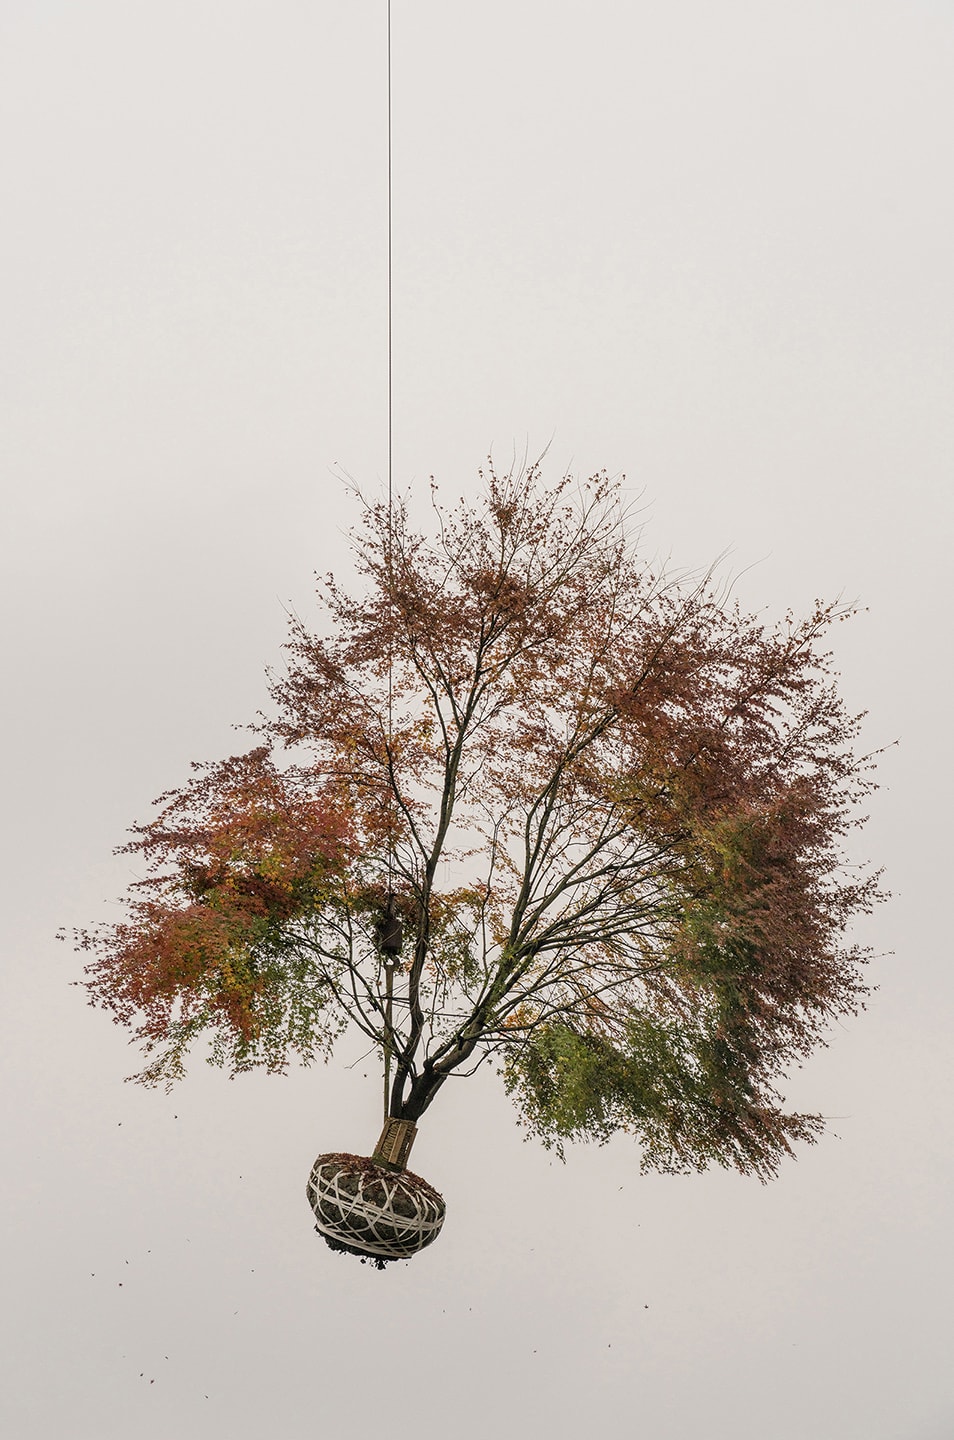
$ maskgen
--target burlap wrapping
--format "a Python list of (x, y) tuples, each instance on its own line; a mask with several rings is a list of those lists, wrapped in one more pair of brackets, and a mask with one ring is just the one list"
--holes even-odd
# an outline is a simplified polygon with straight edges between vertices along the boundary
[(392, 1260), (410, 1257), (435, 1240), (442, 1227), (446, 1209), (443, 1199), (426, 1181), (408, 1171), (397, 1172), (378, 1165), (368, 1158), (341, 1154), (320, 1155), (315, 1161), (307, 1185), (307, 1195), (320, 1232), (331, 1243), (377, 1259)]
[(412, 1122), (394, 1117), (389, 1117), (385, 1120), (382, 1132), (371, 1158), (374, 1163), (399, 1170), (405, 1170), (418, 1127)]

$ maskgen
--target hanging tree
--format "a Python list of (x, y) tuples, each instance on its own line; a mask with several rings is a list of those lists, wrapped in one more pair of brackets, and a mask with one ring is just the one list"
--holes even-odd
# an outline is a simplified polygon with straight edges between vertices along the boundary
[(826, 1025), (861, 1004), (860, 949), (843, 941), (848, 920), (878, 899), (877, 880), (845, 866), (839, 847), (871, 782), (852, 746), (858, 727), (837, 696), (824, 643), (830, 624), (850, 612), (830, 604), (770, 629), (729, 602), (710, 579), (692, 585), (663, 577), (637, 555), (615, 485), (604, 476), (545, 488), (536, 467), (501, 477), (489, 469), (477, 504), (443, 508), (432, 489), (432, 534), (415, 531), (405, 505), (366, 505), (353, 545), (363, 589), (352, 596), (330, 578), (323, 587), (326, 633), (293, 622), (286, 673), (272, 682), (273, 714), (257, 726), (258, 746), (218, 764), (198, 767), (192, 782), (161, 797), (158, 813), (125, 848), (148, 863), (123, 923), (81, 935), (91, 996), (132, 1029), (147, 1051), (146, 1084), (178, 1079), (192, 1040), (209, 1035), (212, 1058), (235, 1072), (327, 1057), (338, 1038), (359, 1031), (382, 1055), (386, 1124), (373, 1156), (320, 1155), (307, 1184), (318, 1227), (331, 1245), (384, 1261), (413, 1253), (437, 1235), (445, 1213), (440, 1195), (405, 1167), (417, 1125), (446, 1083), (495, 1058), (525, 1126), (547, 1145), (629, 1131), (641, 1142), (643, 1167), (673, 1172), (718, 1163), (768, 1179), (795, 1141), (816, 1138), (820, 1116), (785, 1113), (777, 1086), (785, 1068), (823, 1040)]

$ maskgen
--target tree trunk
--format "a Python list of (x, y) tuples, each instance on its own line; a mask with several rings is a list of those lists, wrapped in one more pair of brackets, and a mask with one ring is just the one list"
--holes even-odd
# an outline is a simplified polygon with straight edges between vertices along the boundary
[(373, 1162), (387, 1169), (399, 1172), (405, 1171), (413, 1142), (417, 1132), (417, 1126), (411, 1119), (389, 1116), (386, 1120), (372, 1157)]

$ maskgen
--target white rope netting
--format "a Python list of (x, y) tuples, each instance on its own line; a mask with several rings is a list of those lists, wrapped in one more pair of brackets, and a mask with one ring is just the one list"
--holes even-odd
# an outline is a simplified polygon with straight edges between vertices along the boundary
[(364, 1254), (388, 1260), (410, 1257), (432, 1242), (440, 1232), (445, 1216), (445, 1201), (424, 1181), (407, 1171), (393, 1172), (359, 1156), (321, 1155), (315, 1161), (307, 1185), (307, 1195), (320, 1232), (331, 1241)]

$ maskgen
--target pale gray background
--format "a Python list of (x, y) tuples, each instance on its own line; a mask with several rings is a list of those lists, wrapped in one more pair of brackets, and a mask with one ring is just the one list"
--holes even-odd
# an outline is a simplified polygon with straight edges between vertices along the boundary
[(879, 950), (871, 1008), (792, 1080), (791, 1100), (833, 1116), (833, 1133), (766, 1188), (731, 1175), (640, 1179), (634, 1146), (575, 1150), (564, 1169), (521, 1139), (492, 1075), (445, 1094), (424, 1127), (413, 1160), (449, 1197), (447, 1229), (433, 1250), (382, 1275), (330, 1254), (313, 1233), (302, 1189), (316, 1151), (369, 1146), (377, 1131), (378, 1082), (357, 1067), (231, 1082), (201, 1064), (172, 1098), (121, 1084), (137, 1057), (74, 988), (78, 959), (51, 939), (57, 926), (112, 916), (130, 870), (110, 849), (193, 758), (217, 758), (244, 743), (230, 728), (264, 703), (263, 667), (278, 661), (288, 601), (310, 614), (311, 571), (342, 567), (351, 509), (330, 469), (336, 462), (373, 490), (385, 474), (384, 1), (2, 0), (2, 115), (4, 798), (2, 1042), (6, 1195), (0, 1433), (13, 1439), (186, 1440), (203, 1437), (630, 1435), (662, 1440), (946, 1440), (954, 1434), (951, 1100), (949, 545), (954, 214), (954, 7), (939, 0), (591, 0), (591, 4), (394, 0), (396, 477), (422, 494), (432, 471), (449, 495), (472, 491), (481, 457), (550, 446), (551, 474), (608, 467), (648, 505), (650, 550), (699, 566), (727, 547), (743, 599), (774, 614), (840, 592), (871, 610), (834, 634), (847, 697), (869, 713), (866, 744), (892, 743), (857, 855), (885, 862), (894, 900), (858, 932)]

